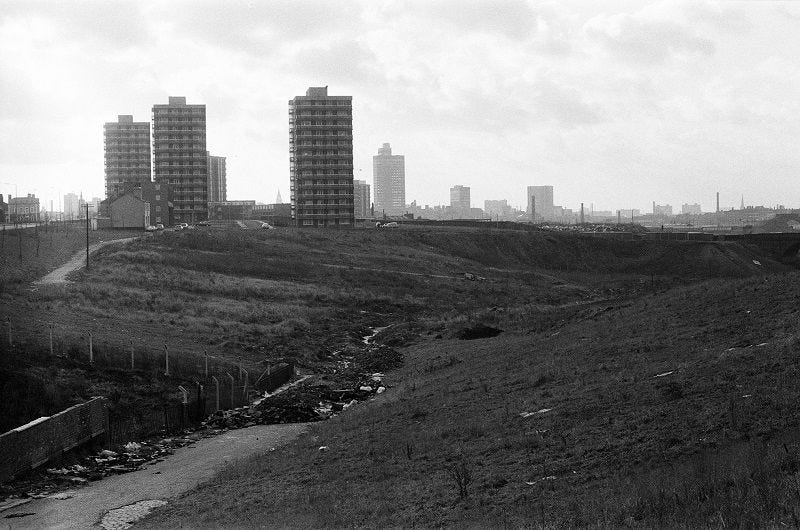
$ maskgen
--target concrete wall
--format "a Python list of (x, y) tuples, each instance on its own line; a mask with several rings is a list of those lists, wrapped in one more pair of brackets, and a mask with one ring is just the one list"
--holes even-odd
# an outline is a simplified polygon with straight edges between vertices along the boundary
[(108, 420), (108, 407), (106, 399), (98, 396), (85, 403), (74, 406), (40, 421), (35, 421), (0, 435), (0, 482), (5, 481), (20, 473), (37, 467), (69, 450), (106, 432)]

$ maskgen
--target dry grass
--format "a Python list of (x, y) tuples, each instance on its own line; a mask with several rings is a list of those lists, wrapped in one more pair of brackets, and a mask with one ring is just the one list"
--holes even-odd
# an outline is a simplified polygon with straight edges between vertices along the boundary
[[(795, 331), (798, 274), (731, 280), (715, 280), (578, 307), (549, 307), (547, 320), (524, 323), (521, 314), (534, 314), (528, 305), (507, 312), (475, 311), (465, 315), (454, 312), (416, 322), (416, 344), (404, 350), (406, 365), (392, 376), (394, 388), (371, 403), (314, 428), (312, 435), (282, 450), (239, 465), (170, 506), (148, 523), (152, 526), (276, 525), (298, 527), (424, 526), (651, 527), (746, 526), (795, 524), (800, 504), (796, 429), (800, 426), (798, 372), (800, 341)], [(518, 332), (475, 341), (447, 340), (448, 333), (488, 317), (518, 326)]]

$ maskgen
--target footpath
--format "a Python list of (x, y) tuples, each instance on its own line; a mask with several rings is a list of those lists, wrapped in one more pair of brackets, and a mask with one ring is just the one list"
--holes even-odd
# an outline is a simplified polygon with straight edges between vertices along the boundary
[[(68, 274), (85, 266), (86, 264), (86, 251), (81, 251), (73, 256), (68, 262), (35, 282), (35, 285), (41, 285), (65, 283), (67, 282), (66, 278)], [(95, 243), (89, 246), (89, 252), (90, 254), (110, 244), (125, 243), (132, 241), (137, 238), (132, 237)]]
[(267, 452), (294, 439), (307, 429), (308, 424), (284, 424), (280, 425), (259, 425), (247, 428), (228, 431), (217, 436), (202, 439), (195, 444), (178, 449), (166, 459), (138, 471), (107, 478), (80, 489), (57, 493), (48, 498), (36, 499), (0, 513), (0, 528), (50, 528), (63, 529), (90, 528), (98, 524), (106, 530), (128, 528), (135, 519), (145, 516), (149, 508), (158, 506), (208, 480), (234, 462)]

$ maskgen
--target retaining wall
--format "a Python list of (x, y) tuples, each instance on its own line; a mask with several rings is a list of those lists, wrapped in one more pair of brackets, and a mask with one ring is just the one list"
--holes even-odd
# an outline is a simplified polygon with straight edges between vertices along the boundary
[(105, 398), (96, 397), (83, 404), (76, 405), (54, 415), (34, 421), (0, 435), (0, 482), (7, 480), (20, 473), (32, 469), (65, 452), (102, 434), (108, 433), (108, 405)]

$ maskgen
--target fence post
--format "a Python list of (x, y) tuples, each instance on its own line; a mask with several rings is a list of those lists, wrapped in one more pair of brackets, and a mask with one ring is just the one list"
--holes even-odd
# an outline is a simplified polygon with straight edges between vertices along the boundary
[(231, 396), (231, 408), (235, 408), (234, 395), (235, 379), (230, 373), (226, 371), (226, 373), (229, 379), (230, 379), (231, 387), (230, 398)]
[(169, 370), (169, 356), (168, 349), (166, 344), (164, 344), (165, 358), (165, 375), (168, 376), (170, 375)]
[(182, 405), (181, 428), (183, 429), (187, 426), (188, 422), (188, 409), (187, 411), (188, 403), (188, 392), (184, 387), (179, 385), (178, 388), (183, 394)]
[(134, 368), (134, 349), (133, 340), (130, 340), (130, 362), (131, 370), (135, 369)]
[(206, 398), (204, 390), (204, 385), (199, 382), (196, 382), (197, 404), (197, 411), (196, 418), (201, 421), (205, 416)]
[(49, 332), (49, 343), (50, 355), (52, 356), (54, 355), (53, 340), (53, 328), (52, 324), (48, 324)]
[(219, 381), (216, 376), (212, 376), (212, 379), (215, 385), (216, 393), (215, 412), (220, 410), (219, 402), (220, 398)]
[(90, 331), (88, 334), (89, 355), (89, 362), (93, 364), (94, 361), (93, 356), (93, 339), (92, 334)]

